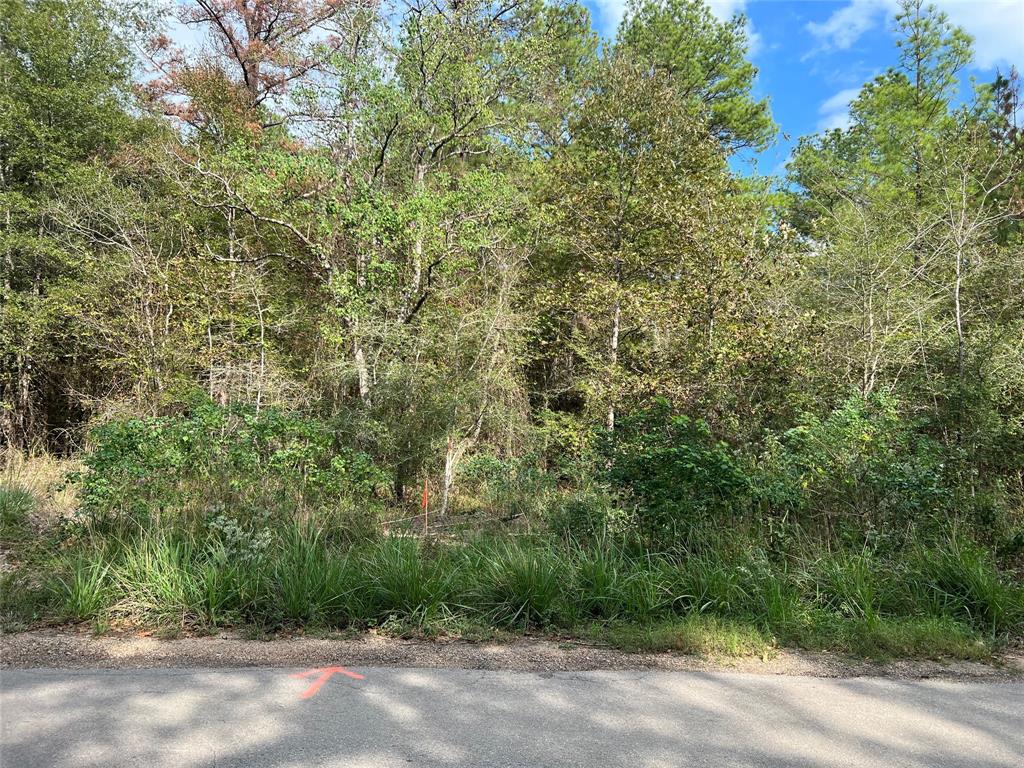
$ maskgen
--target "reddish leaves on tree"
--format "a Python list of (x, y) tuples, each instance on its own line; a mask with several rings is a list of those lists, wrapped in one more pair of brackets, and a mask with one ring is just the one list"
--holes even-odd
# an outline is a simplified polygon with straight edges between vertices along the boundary
[(164, 32), (155, 32), (147, 44), (147, 55), (156, 74), (144, 87), (144, 94), (165, 112), (199, 127), (205, 122), (204, 97), (215, 98), (222, 110), (226, 105), (242, 119), (261, 127), (274, 120), (265, 113), (260, 118), (255, 115), (286, 92), (291, 84), (322, 69), (341, 44), (341, 39), (332, 33), (331, 24), (350, 4), (348, 0), (192, 0), (178, 12), (179, 23), (202, 34), (207, 44), (206, 54), (191, 58)]

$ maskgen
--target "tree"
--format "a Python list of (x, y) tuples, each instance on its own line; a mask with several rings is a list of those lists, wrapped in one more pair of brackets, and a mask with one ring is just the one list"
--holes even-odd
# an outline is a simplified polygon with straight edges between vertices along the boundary
[(813, 346), (820, 357), (812, 373), (821, 394), (832, 401), (853, 387), (866, 399), (877, 391), (897, 391), (906, 407), (925, 417), (928, 428), (943, 440), (955, 487), (967, 489), (972, 505), (978, 489), (966, 467), (976, 468), (976, 457), (1015, 432), (1020, 413), (1004, 399), (996, 398), (996, 367), (1016, 382), (1017, 366), (1006, 364), (1017, 352), (1019, 304), (1007, 293), (1020, 271), (1019, 250), (1008, 241), (1014, 215), (1007, 193), (1019, 182), (1020, 160), (993, 105), (991, 89), (981, 88), (974, 104), (954, 107), (959, 74), (971, 59), (969, 38), (936, 9), (908, 0), (896, 19), (900, 65), (866, 85), (851, 107), (851, 128), (801, 143), (792, 164), (793, 178), (802, 188), (797, 203), (797, 219), (807, 236), (802, 305), (820, 342)]
[(0, 282), (0, 435), (13, 445), (24, 445), (36, 439), (54, 438), (80, 418), (75, 400), (69, 397), (80, 364), (51, 342), (62, 320), (48, 299), (55, 284), (76, 274), (76, 266), (58, 240), (47, 206), (93, 159), (110, 157), (135, 127), (129, 115), (131, 61), (118, 28), (118, 16), (110, 6), (98, 0), (3, 0), (0, 9), (0, 201), (3, 223), (0, 239), (2, 278)]
[(223, 129), (235, 119), (245, 126), (266, 128), (278, 125), (289, 115), (285, 97), (303, 82), (326, 70), (331, 60), (346, 42), (335, 26), (350, 3), (339, 0), (192, 0), (179, 6), (177, 17), (186, 28), (196, 29), (211, 42), (213, 55), (190, 61), (184, 51), (163, 30), (151, 36), (145, 48), (156, 76), (147, 83), (146, 94), (168, 114), (179, 118), (199, 129)]
[(762, 148), (773, 138), (776, 128), (772, 120), (767, 99), (756, 99), (752, 92), (757, 69), (747, 58), (750, 46), (747, 36), (746, 19), (739, 13), (727, 22), (716, 19), (703, 0), (631, 0), (615, 40), (615, 47), (654, 71), (666, 73), (682, 98), (691, 100), (700, 106), (711, 132), (729, 149)]
[(699, 344), (706, 349), (714, 332), (717, 283), (714, 265), (729, 261), (734, 243), (718, 226), (729, 214), (724, 159), (694, 104), (679, 93), (668, 74), (654, 73), (625, 53), (615, 52), (602, 63), (591, 93), (568, 124), (569, 142), (552, 159), (548, 202), (554, 234), (545, 265), (545, 281), (539, 289), (543, 321), (540, 334), (551, 346), (550, 363), (563, 371), (552, 379), (551, 394), (564, 400), (582, 399), (591, 415), (600, 408), (606, 429), (614, 430), (617, 410), (623, 401), (678, 389), (685, 375), (687, 341), (697, 329), (704, 334)]

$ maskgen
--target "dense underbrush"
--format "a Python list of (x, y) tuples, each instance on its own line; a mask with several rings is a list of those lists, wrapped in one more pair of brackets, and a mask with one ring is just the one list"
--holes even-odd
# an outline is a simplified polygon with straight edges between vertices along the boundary
[(374, 627), (399, 634), (480, 636), (498, 631), (587, 636), (623, 647), (730, 653), (762, 653), (779, 644), (866, 654), (983, 657), (1024, 631), (1024, 594), (1012, 515), (979, 527), (976, 513), (956, 515), (956, 498), (926, 442), (910, 435), (889, 410), (848, 410), (825, 422), (810, 422), (772, 442), (754, 459), (714, 440), (702, 424), (656, 409), (623, 420), (615, 435), (595, 438), (587, 475), (479, 454), (465, 464), (446, 516), (423, 516), (418, 505), (395, 503), (385, 470), (335, 425), (273, 411), (261, 413), (205, 405), (184, 416), (114, 421), (98, 428), (75, 465), (9, 454), (0, 505), (7, 570), (3, 576), (3, 621), (7, 630), (47, 622), (86, 622), (94, 628), (156, 628), (173, 632), (204, 632), (230, 626), (265, 631), (328, 631)]

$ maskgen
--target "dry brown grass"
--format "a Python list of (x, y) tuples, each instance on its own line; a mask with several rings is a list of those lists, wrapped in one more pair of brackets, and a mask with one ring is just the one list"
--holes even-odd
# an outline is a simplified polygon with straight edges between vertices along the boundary
[(76, 489), (67, 482), (68, 474), (81, 470), (82, 466), (77, 460), (60, 458), (46, 453), (28, 453), (7, 448), (0, 451), (0, 487), (19, 488), (31, 494), (34, 500), (30, 521), (36, 529), (45, 527), (57, 519), (71, 514), (77, 507)]

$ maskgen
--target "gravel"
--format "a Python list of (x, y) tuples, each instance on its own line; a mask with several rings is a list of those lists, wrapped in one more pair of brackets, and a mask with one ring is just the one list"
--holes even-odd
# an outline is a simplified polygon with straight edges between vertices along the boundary
[(266, 640), (251, 640), (230, 632), (214, 636), (167, 639), (128, 634), (93, 635), (71, 629), (47, 629), (0, 635), (0, 668), (108, 669), (113, 668), (202, 668), (319, 666), (336, 663), (352, 666), (555, 672), (602, 670), (731, 671), (769, 675), (800, 675), (826, 678), (883, 677), (896, 679), (1005, 680), (1024, 677), (1024, 656), (1015, 652), (990, 664), (955, 660), (899, 660), (882, 663), (832, 654), (779, 650), (770, 657), (712, 658), (666, 653), (631, 653), (575, 642), (560, 642), (548, 639), (520, 638), (505, 642), (469, 642), (461, 640), (406, 640), (370, 633), (351, 638), (278, 637)]

